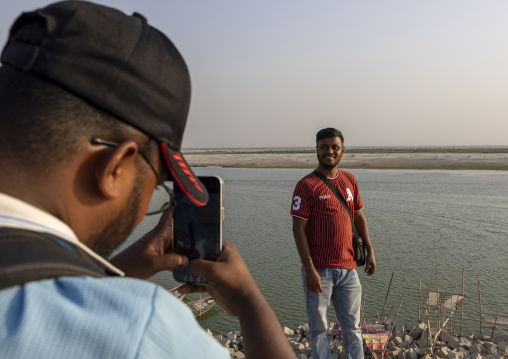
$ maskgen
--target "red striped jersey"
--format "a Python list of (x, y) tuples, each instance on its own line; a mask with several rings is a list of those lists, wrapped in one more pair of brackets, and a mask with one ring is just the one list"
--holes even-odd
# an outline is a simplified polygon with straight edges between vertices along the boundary
[[(310, 254), (315, 268), (339, 268), (352, 269), (357, 268), (353, 255), (352, 238), (352, 230), (349, 215), (335, 195), (322, 180), (312, 172), (299, 181), (294, 190), (291, 210), (290, 214), (307, 220), (306, 233), (310, 250)], [(329, 179), (333, 186), (337, 188), (344, 198), (352, 214), (357, 210), (361, 210), (363, 206), (355, 177), (350, 173), (339, 169), (337, 177)]]

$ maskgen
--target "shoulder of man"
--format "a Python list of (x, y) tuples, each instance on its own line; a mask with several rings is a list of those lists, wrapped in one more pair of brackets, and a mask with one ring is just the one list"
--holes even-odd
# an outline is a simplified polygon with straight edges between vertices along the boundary
[[(88, 347), (93, 348), (93, 357), (127, 357), (132, 350), (144, 353), (145, 357), (158, 358), (176, 358), (200, 355), (207, 358), (205, 350), (211, 350), (213, 357), (227, 357), (222, 349), (214, 344), (211, 340), (207, 341), (207, 334), (199, 327), (187, 306), (163, 288), (149, 282), (131, 278), (117, 277), (94, 278), (82, 276), (83, 277), (65, 277), (33, 282), (1, 291), (0, 314), (6, 315), (10, 303), (14, 302), (21, 291), (28, 293), (31, 299), (26, 301), (18, 314), (12, 313), (8, 315), (24, 330), (16, 334), (17, 338), (32, 338), (32, 345), (40, 350), (41, 357), (50, 357), (56, 348), (44, 345), (45, 342), (58, 343), (58, 353), (68, 358), (76, 355), (76, 348)], [(15, 333), (6, 333), (6, 338), (11, 338), (9, 352), (17, 353), (16, 348), (22, 351), (26, 343), (16, 342)], [(120, 337), (115, 333), (122, 327), (132, 328)], [(51, 325), (51, 318), (59, 318), (61, 325), (57, 326)], [(66, 333), (69, 329), (73, 331), (73, 336)], [(66, 338), (64, 343), (57, 338)], [(192, 344), (197, 342), (203, 343), (197, 346)], [(32, 313), (32, 315), (22, 315), (22, 313)]]
[(342, 176), (344, 178), (346, 178), (353, 183), (355, 183), (357, 182), (356, 178), (352, 173), (339, 169), (338, 168), (339, 173), (338, 177), (340, 178)]

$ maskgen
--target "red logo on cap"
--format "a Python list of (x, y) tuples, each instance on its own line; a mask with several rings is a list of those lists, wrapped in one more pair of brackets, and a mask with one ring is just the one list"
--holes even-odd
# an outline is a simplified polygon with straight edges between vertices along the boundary
[(183, 172), (187, 175), (188, 178), (195, 186), (200, 192), (203, 192), (202, 188), (199, 186), (197, 181), (193, 174), (188, 168), (186, 164), (180, 154), (173, 155), (173, 157), (176, 161), (177, 161), (179, 166), (181, 167)]

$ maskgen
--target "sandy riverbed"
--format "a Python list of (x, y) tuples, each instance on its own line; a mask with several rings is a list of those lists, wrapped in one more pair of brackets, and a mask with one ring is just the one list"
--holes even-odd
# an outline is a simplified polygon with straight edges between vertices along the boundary
[[(402, 153), (398, 154), (386, 153), (378, 153), (376, 154), (345, 154), (340, 164), (340, 168), (401, 169), (449, 169), (508, 170), (508, 156), (504, 153), (494, 153), (490, 154), (482, 153)], [(317, 164), (316, 154), (277, 154), (269, 153), (243, 154), (229, 153), (219, 154), (215, 153), (205, 154), (183, 154), (191, 166), (212, 166), (246, 168), (314, 168)]]

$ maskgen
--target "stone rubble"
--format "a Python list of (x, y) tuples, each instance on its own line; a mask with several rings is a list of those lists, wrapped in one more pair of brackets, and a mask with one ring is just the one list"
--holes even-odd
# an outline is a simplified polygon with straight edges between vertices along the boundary
[[(422, 323), (418, 324), (411, 323), (398, 319), (393, 325), (393, 332), (386, 346), (386, 359), (497, 359), (508, 358), (508, 334), (496, 335), (491, 339), (490, 334), (480, 333), (458, 336), (443, 331), (434, 345), (433, 354), (429, 346), (429, 341), (426, 325)], [(312, 352), (308, 335), (309, 328), (307, 323), (295, 329), (284, 327), (283, 330), (298, 359), (312, 359)], [(245, 358), (243, 351), (243, 339), (240, 331), (230, 332), (225, 335), (219, 334), (213, 334), (210, 330), (206, 330), (208, 334), (218, 342), (229, 350), (232, 358)], [(333, 323), (331, 323), (328, 332), (332, 359), (346, 359), (342, 343), (333, 331)], [(431, 327), (431, 335), (433, 340), (435, 329)], [(392, 328), (390, 322), (386, 328), (389, 332)]]

